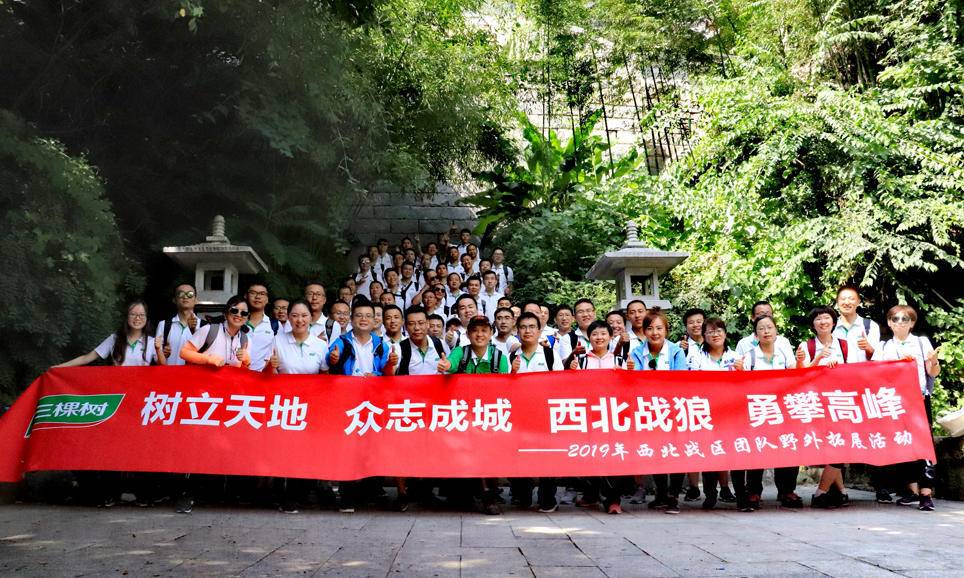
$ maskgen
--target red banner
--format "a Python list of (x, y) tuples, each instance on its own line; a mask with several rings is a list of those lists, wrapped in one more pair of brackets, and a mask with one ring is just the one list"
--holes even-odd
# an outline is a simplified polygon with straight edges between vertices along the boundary
[(744, 372), (573, 371), (517, 375), (412, 376), (408, 377), (270, 376), (232, 368), (178, 367), (128, 368), (96, 367), (53, 369), (35, 381), (0, 420), (0, 481), (17, 482), (27, 470), (97, 470), (179, 472), (345, 480), (373, 476), (449, 477), (618, 475), (774, 467), (845, 462), (881, 465), (935, 456), (913, 362), (883, 362), (801, 370)]

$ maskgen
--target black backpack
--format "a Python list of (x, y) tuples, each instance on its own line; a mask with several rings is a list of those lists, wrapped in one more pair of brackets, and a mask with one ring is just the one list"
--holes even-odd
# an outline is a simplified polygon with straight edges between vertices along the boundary
[[(162, 339), (162, 346), (166, 346), (169, 345), (169, 336), (172, 326), (172, 320), (170, 319), (164, 322), (164, 327)], [(199, 318), (197, 327), (199, 328), (209, 323), (208, 321)]]
[[(499, 368), (501, 364), (502, 354), (500, 350), (493, 345), (489, 345), (490, 357), (490, 373), (499, 374)], [(468, 363), (471, 356), (471, 345), (466, 345), (462, 347), (462, 356), (456, 371), (456, 373), (463, 374), (467, 368)]]
[[(399, 343), (401, 354), (399, 364), (395, 371), (395, 375), (409, 375), (409, 366), (411, 361), (413, 350), (411, 339), (405, 339)], [(428, 336), (434, 346), (440, 360), (446, 358), (441, 340), (433, 336)]]
[[(198, 349), (198, 353), (205, 353), (212, 345), (222, 330), (222, 324), (216, 324), (211, 327), (206, 336), (205, 341), (201, 348)], [(247, 326), (242, 326), (240, 333), (240, 339), (241, 349), (245, 349), (247, 345)]]
[[(554, 352), (552, 348), (548, 346), (543, 346), (543, 350), (546, 361), (548, 371), (552, 371), (554, 364)], [(518, 355), (520, 350), (518, 350), (511, 353), (509, 357), (509, 362), (510, 366), (513, 364), (515, 359)]]

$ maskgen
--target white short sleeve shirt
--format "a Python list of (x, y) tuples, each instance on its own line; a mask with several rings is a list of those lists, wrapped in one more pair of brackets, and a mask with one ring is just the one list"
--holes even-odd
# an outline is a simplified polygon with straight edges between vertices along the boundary
[[(121, 366), (135, 367), (140, 366), (150, 366), (155, 360), (156, 353), (155, 346), (155, 341), (153, 337), (147, 337), (147, 349), (144, 348), (145, 342), (143, 338), (138, 339), (132, 343), (128, 342), (125, 351), (124, 360)], [(98, 345), (95, 349), (96, 354), (102, 359), (110, 359), (116, 340), (116, 334), (111, 334)]]
[(273, 347), (277, 351), (280, 362), (279, 373), (286, 374), (317, 374), (328, 369), (327, 358), (328, 347), (326, 342), (309, 333), (306, 339), (299, 343), (292, 333), (280, 333), (274, 338)]

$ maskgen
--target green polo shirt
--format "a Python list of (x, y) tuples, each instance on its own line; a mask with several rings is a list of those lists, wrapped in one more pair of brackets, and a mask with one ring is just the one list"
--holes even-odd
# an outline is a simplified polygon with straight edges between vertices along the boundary
[[(490, 345), (482, 359), (477, 359), (472, 351), (470, 346), (461, 346), (456, 348), (449, 354), (448, 359), (451, 364), (448, 373), (456, 373), (462, 359), (464, 350), (468, 349), (470, 357), (465, 369), (465, 374), (481, 374), (492, 373), (491, 368), (491, 360), (496, 351), (495, 347)], [(500, 355), (500, 359), (498, 373), (509, 373), (509, 367), (506, 355)]]

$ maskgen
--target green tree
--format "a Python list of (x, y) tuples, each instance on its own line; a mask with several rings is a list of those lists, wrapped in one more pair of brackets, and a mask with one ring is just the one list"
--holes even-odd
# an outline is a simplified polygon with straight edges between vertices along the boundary
[(114, 216), (97, 175), (83, 159), (69, 156), (59, 143), (39, 136), (8, 111), (0, 110), (0, 187), (4, 209), (0, 229), (0, 267), (5, 272), (0, 278), (0, 289), (7, 305), (0, 321), (0, 330), (5, 336), (0, 346), (0, 402), (10, 401), (33, 379), (51, 365), (91, 349), (117, 327), (121, 294), (139, 289), (138, 279), (130, 275)]

